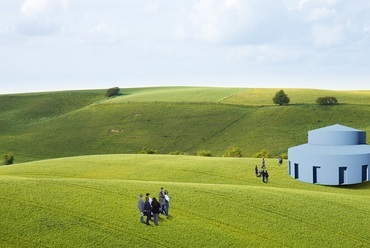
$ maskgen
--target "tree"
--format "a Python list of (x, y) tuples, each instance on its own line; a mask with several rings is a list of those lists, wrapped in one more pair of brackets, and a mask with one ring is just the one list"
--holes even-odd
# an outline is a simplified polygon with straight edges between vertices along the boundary
[(274, 103), (280, 105), (280, 106), (286, 104), (288, 104), (290, 101), (290, 99), (286, 93), (282, 90), (281, 90), (277, 92), (276, 93), (273, 99), (272, 99)]
[(9, 153), (3, 155), (3, 164), (5, 165), (9, 165), (13, 164), (14, 158), (14, 157), (13, 153), (9, 152)]
[(211, 151), (207, 150), (201, 150), (197, 151), (197, 156), (203, 156), (212, 157), (212, 155)]
[(152, 149), (149, 148), (149, 149), (145, 147), (143, 147), (141, 151), (140, 150), (139, 154), (157, 154), (159, 153), (158, 150)]
[(119, 95), (120, 89), (119, 87), (112, 87), (114, 88), (110, 88), (107, 90), (105, 95), (108, 97), (116, 96)]
[(319, 97), (316, 99), (316, 103), (322, 105), (333, 105), (338, 103), (338, 100), (334, 97), (326, 96), (328, 97)]

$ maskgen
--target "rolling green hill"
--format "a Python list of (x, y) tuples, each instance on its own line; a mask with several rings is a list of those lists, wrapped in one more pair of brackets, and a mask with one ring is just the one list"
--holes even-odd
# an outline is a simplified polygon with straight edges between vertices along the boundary
[[(242, 158), (213, 158), (190, 156), (153, 155), (130, 155), (102, 155), (73, 157), (39, 161), (0, 167), (0, 247), (141, 247), (145, 245), (156, 247), (368, 247), (370, 243), (370, 218), (369, 213), (370, 183), (343, 187), (328, 187), (301, 183), (288, 176), (286, 165), (278, 166), (276, 159), (266, 159), (266, 164), (270, 174), (270, 181), (264, 185), (254, 174), (254, 166), (261, 163), (260, 159)], [(139, 213), (136, 207), (139, 193), (151, 192), (152, 197), (157, 197), (161, 186), (169, 190), (171, 218), (160, 217), (159, 226), (139, 224)]]
[[(272, 103), (272, 98), (278, 89), (215, 88), (201, 87), (158, 87), (154, 88), (141, 88), (121, 89), (122, 95), (109, 99), (104, 97), (105, 90), (93, 90), (4, 95), (0, 95), (0, 154), (14, 152), (15, 163), (72, 156), (102, 154), (136, 154), (144, 147), (158, 150), (162, 155), (177, 151), (195, 155), (198, 150), (210, 150), (213, 156), (221, 156), (228, 147), (237, 146), (241, 148), (244, 157), (249, 157), (262, 149), (268, 149), (274, 157), (286, 152), (288, 147), (307, 142), (307, 131), (317, 128), (338, 123), (366, 131), (370, 135), (370, 125), (367, 120), (370, 116), (370, 91), (336, 91), (305, 89), (285, 89), (292, 102), (287, 106), (277, 106)], [(336, 106), (317, 106), (314, 101), (320, 96), (335, 96), (340, 104)]]
[[(141, 247), (145, 245), (170, 247), (369, 247), (369, 194), (370, 183), (340, 187), (328, 187), (301, 183), (289, 177), (286, 166), (278, 167), (276, 159), (265, 159), (271, 180), (266, 184), (254, 176), (254, 167), (261, 159), (163, 155), (175, 151), (193, 154), (202, 149), (211, 150), (214, 156), (220, 156), (229, 146), (239, 146), (245, 158), (265, 147), (275, 156), (287, 151), (288, 147), (307, 142), (307, 131), (317, 128), (338, 123), (370, 132), (370, 91), (337, 91), (294, 89), (285, 89), (292, 102), (287, 106), (275, 106), (271, 100), (278, 89), (261, 89), (186, 87), (160, 87), (152, 88), (122, 89), (122, 95), (112, 98), (104, 98), (105, 90), (0, 95), (0, 154), (13, 151), (16, 165), (0, 166), (0, 247)], [(156, 197), (161, 186), (169, 190), (171, 198), (170, 207), (171, 218), (161, 217), (159, 227), (139, 224), (139, 214), (136, 208), (138, 194), (149, 192)], [(314, 99), (323, 96), (335, 96), (341, 104), (334, 106), (317, 106)], [(143, 147), (160, 150), (161, 155), (137, 155)]]

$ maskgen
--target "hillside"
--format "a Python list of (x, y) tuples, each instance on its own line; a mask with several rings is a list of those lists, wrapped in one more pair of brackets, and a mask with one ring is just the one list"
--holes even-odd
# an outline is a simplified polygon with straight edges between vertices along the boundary
[[(241, 148), (243, 156), (249, 157), (262, 149), (267, 149), (275, 156), (286, 152), (288, 147), (307, 142), (307, 131), (317, 128), (338, 123), (366, 131), (370, 135), (370, 125), (367, 120), (370, 116), (370, 91), (334, 91), (306, 89), (284, 89), (291, 99), (291, 104), (287, 106), (274, 106), (271, 100), (277, 89), (218, 88), (196, 87), (158, 87), (156, 88), (139, 88), (121, 89), (122, 95), (108, 99), (104, 97), (105, 90), (93, 90), (6, 95), (0, 95), (0, 140), (0, 153), (13, 152), (15, 156), (15, 163), (72, 156), (100, 154), (136, 154), (144, 147), (155, 149), (164, 154), (176, 151), (194, 154), (199, 150), (210, 150), (214, 156), (221, 156), (226, 149), (232, 146), (237, 146)], [(340, 104), (336, 106), (319, 106), (315, 104), (315, 99), (320, 96), (336, 96)]]
[[(0, 243), (1, 247), (141, 247), (148, 244), (155, 247), (336, 247), (368, 247), (370, 243), (369, 225), (370, 221), (369, 213), (370, 183), (341, 187), (327, 187), (298, 182), (288, 176), (286, 163), (278, 167), (276, 159), (267, 159), (266, 164), (270, 174), (269, 182), (265, 184), (254, 175), (254, 166), (261, 163), (260, 159), (211, 158), (190, 156), (152, 155), (101, 155), (75, 157), (40, 161), (0, 167)], [(169, 190), (171, 219), (161, 215), (158, 228), (153, 225), (149, 227), (139, 223), (139, 214), (136, 206), (139, 193), (151, 192), (152, 197), (157, 197), (159, 190), (162, 186)]]

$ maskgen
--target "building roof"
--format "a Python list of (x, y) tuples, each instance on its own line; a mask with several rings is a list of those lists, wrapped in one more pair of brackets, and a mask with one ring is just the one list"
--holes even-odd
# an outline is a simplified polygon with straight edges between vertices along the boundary
[(333, 124), (335, 125), (328, 126), (321, 128), (315, 129), (308, 132), (324, 132), (337, 131), (344, 132), (348, 131), (355, 132), (361, 132), (361, 130), (356, 129), (349, 127), (338, 124)]
[(356, 129), (337, 124), (325, 127), (309, 131), (308, 132), (308, 143), (312, 145), (323, 145), (336, 146), (351, 145), (355, 145), (366, 144), (366, 132)]

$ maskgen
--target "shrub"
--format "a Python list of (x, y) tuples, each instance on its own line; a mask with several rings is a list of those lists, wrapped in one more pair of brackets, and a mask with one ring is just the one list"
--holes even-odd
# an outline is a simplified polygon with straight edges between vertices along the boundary
[(232, 147), (230, 148), (223, 153), (223, 157), (242, 157), (242, 155), (241, 151), (239, 147)]
[(157, 151), (159, 150), (149, 149), (145, 147), (143, 147), (143, 149), (138, 153), (141, 154), (156, 154), (160, 153)]
[(272, 99), (275, 104), (281, 105), (288, 104), (290, 101), (290, 99), (286, 93), (282, 90), (281, 90), (277, 92), (276, 93), (273, 99)]
[(4, 154), (3, 157), (3, 163), (4, 165), (8, 165), (13, 164), (14, 160), (14, 155), (10, 152), (11, 153)]
[(212, 155), (211, 151), (207, 150), (201, 150), (197, 151), (197, 156), (201, 156), (212, 157)]
[(338, 103), (337, 99), (335, 97), (327, 96), (325, 97), (319, 97), (316, 99), (316, 103), (322, 105), (333, 105)]
[(258, 152), (252, 155), (253, 158), (270, 158), (271, 156), (270, 152), (266, 149), (263, 149)]
[(188, 155), (188, 153), (184, 152), (177, 151), (174, 151), (169, 153), (171, 155)]
[(107, 96), (105, 97), (110, 97), (119, 95), (120, 89), (119, 87), (112, 87), (114, 88), (110, 88), (107, 90), (105, 95)]

